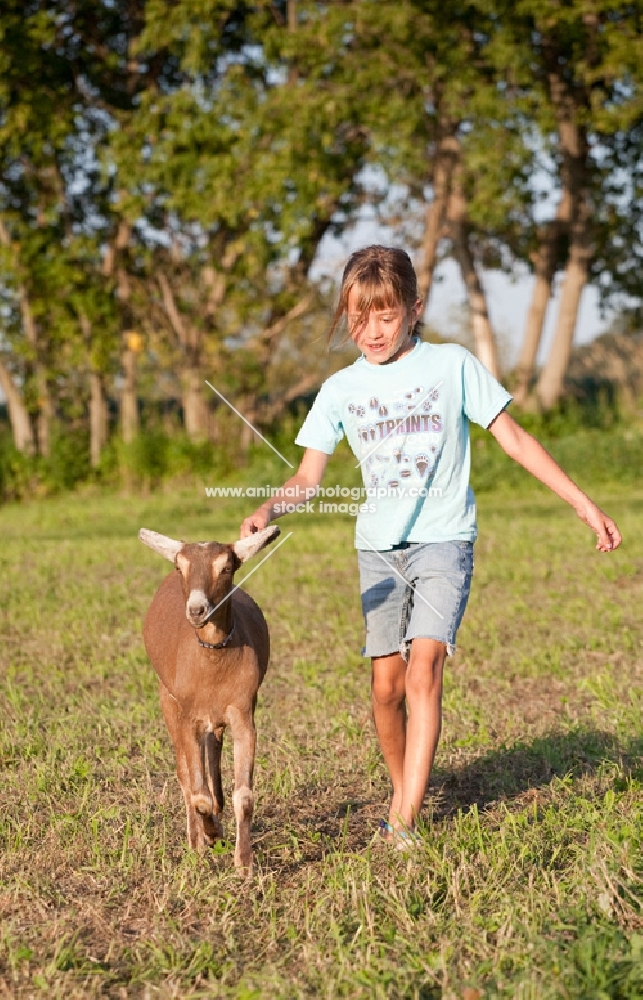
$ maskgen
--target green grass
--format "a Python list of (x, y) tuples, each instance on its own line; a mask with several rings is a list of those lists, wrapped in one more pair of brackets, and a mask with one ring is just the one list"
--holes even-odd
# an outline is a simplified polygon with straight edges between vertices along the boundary
[[(141, 525), (187, 539), (233, 540), (251, 502), (206, 500), (200, 491), (139, 497), (67, 496), (0, 510), (0, 996), (63, 998), (87, 997), (384, 998), (608, 998), (630, 1000), (643, 996), (642, 693), (643, 493), (630, 485), (596, 497), (620, 523), (626, 544), (609, 557), (594, 552), (592, 535), (563, 504), (539, 489), (482, 493), (473, 592), (446, 679), (444, 732), (425, 809), (422, 847), (409, 859), (373, 841), (378, 819), (386, 812), (388, 785), (370, 719), (368, 663), (359, 656), (362, 633), (351, 518), (304, 515), (280, 522), (294, 536), (247, 582), (272, 626), (273, 656), (258, 704), (254, 878), (244, 883), (234, 872), (230, 847), (199, 858), (185, 848), (184, 812), (170, 745), (158, 706), (155, 676), (141, 645), (141, 618), (168, 566), (135, 539)], [(230, 746), (226, 743), (224, 780), (230, 792)]]

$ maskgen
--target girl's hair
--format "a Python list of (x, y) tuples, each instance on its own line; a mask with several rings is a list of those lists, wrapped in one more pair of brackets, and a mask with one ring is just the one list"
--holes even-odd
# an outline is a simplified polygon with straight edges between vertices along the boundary
[[(410, 310), (418, 298), (417, 279), (410, 257), (404, 250), (378, 245), (371, 245), (356, 251), (350, 256), (343, 273), (339, 301), (332, 319), (328, 340), (332, 341), (343, 315), (347, 312), (349, 293), (354, 286), (358, 287), (359, 295), (358, 300), (359, 318), (358, 323), (365, 320), (372, 308), (380, 310), (401, 305)], [(420, 324), (419, 320), (412, 330), (414, 335), (418, 332)]]

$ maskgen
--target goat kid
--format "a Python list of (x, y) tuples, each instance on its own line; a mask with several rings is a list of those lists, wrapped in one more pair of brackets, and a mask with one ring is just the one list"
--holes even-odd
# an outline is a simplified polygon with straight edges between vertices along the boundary
[(146, 652), (159, 677), (161, 707), (175, 750), (178, 776), (185, 802), (187, 819), (187, 837), (190, 847), (201, 851), (224, 837), (220, 816), (224, 805), (220, 768), (223, 730), (229, 726), (234, 743), (234, 788), (233, 801), (236, 823), (235, 867), (248, 871), (252, 870), (251, 825), (254, 803), (252, 787), (256, 737), (254, 714), (258, 689), (266, 672), (269, 656), (269, 632), (262, 612), (250, 596), (232, 585), (236, 569), (278, 536), (281, 529), (273, 525), (231, 545), (208, 542), (188, 544), (142, 528), (138, 537), (149, 547), (174, 563), (176, 571), (165, 578), (153, 599), (144, 622), (143, 633)]

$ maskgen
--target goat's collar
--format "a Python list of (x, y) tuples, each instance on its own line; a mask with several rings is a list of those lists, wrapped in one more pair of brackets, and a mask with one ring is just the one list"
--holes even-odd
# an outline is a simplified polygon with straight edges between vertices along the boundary
[(230, 640), (234, 632), (234, 622), (230, 630), (223, 640), (217, 643), (211, 643), (203, 641), (197, 633), (197, 640), (202, 647), (210, 649), (219, 649), (225, 647)]

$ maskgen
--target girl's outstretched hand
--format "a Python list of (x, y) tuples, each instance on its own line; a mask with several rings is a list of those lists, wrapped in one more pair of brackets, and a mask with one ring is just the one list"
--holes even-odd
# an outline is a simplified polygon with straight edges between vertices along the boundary
[(240, 538), (243, 539), (268, 526), (271, 520), (270, 512), (260, 507), (256, 510), (248, 517), (243, 521), (240, 530)]
[(596, 549), (603, 552), (608, 552), (614, 550), (621, 544), (622, 536), (615, 522), (609, 517), (588, 498), (585, 504), (575, 509), (578, 515), (595, 533), (597, 538)]

